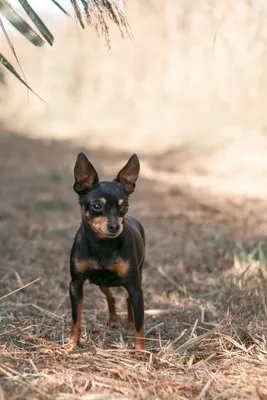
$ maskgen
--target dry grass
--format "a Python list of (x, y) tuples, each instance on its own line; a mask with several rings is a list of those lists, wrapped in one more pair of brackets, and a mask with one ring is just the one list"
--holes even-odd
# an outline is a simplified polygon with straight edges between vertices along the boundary
[[(181, 186), (176, 191), (167, 183), (141, 179), (131, 202), (131, 212), (141, 218), (147, 233), (147, 261), (144, 273), (144, 287), (146, 311), (145, 323), (147, 350), (141, 358), (133, 353), (132, 332), (127, 329), (124, 322), (126, 314), (125, 294), (119, 289), (114, 290), (122, 325), (118, 331), (106, 327), (107, 307), (101, 292), (94, 285), (86, 286), (83, 320), (83, 338), (81, 346), (75, 353), (66, 353), (63, 346), (70, 333), (70, 308), (68, 296), (68, 254), (75, 231), (79, 223), (79, 210), (75, 195), (72, 191), (72, 167), (78, 149), (65, 142), (34, 141), (10, 135), (0, 137), (2, 156), (0, 160), (0, 185), (6, 189), (1, 192), (0, 225), (1, 244), (0, 297), (11, 294), (1, 300), (0, 315), (1, 322), (0, 335), (0, 377), (4, 399), (56, 399), (60, 400), (133, 399), (267, 399), (266, 373), (267, 355), (266, 339), (267, 323), (266, 287), (267, 283), (266, 239), (267, 217), (264, 201), (258, 200), (243, 200), (212, 197), (191, 188)], [(89, 152), (90, 159), (104, 177), (111, 177), (125, 158), (115, 153)], [(39, 278), (40, 280), (18, 292), (13, 291)]]

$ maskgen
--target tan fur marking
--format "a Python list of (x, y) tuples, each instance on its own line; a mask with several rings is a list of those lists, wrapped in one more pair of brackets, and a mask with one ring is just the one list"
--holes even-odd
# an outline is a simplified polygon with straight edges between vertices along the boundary
[(134, 327), (134, 314), (130, 298), (129, 296), (127, 299), (127, 309), (128, 319), (127, 317), (128, 321), (127, 321), (128, 323), (128, 327), (133, 329)]
[(78, 311), (77, 309), (78, 317), (77, 322), (76, 324), (72, 323), (71, 336), (69, 341), (70, 343), (79, 344), (81, 333), (81, 318), (83, 301), (81, 298), (78, 303)]
[(124, 277), (127, 273), (129, 269), (129, 263), (127, 262), (120, 262), (112, 264), (111, 264), (105, 267), (107, 269), (110, 271), (114, 272), (120, 277)]
[(110, 318), (109, 319), (109, 324), (112, 328), (113, 327), (119, 326), (119, 322), (116, 311), (116, 307), (115, 300), (110, 289), (106, 287), (100, 286), (100, 290), (105, 294), (107, 300), (109, 311)]
[(124, 217), (118, 217), (118, 220), (119, 224), (123, 224), (122, 223), (124, 219)]
[(106, 204), (106, 199), (103, 197), (99, 198), (99, 199), (102, 204)]
[(135, 330), (134, 332), (135, 342), (135, 350), (138, 352), (142, 350), (144, 350), (145, 346), (144, 326), (142, 326), (139, 332)]
[(96, 269), (97, 267), (97, 263), (95, 261), (91, 260), (81, 260), (75, 259), (75, 267), (77, 271), (78, 272), (83, 273), (88, 270), (91, 269)]
[(118, 201), (118, 205), (121, 206), (123, 204), (124, 200), (123, 199), (119, 199)]
[(87, 220), (90, 225), (92, 229), (97, 235), (100, 238), (104, 238), (107, 236), (101, 231), (107, 231), (107, 224), (108, 222), (107, 217), (96, 217), (92, 218), (89, 211), (88, 210), (85, 214), (87, 218)]

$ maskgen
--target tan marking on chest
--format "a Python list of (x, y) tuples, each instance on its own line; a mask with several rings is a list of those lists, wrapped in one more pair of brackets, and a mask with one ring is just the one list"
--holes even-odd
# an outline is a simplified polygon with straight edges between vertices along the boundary
[(84, 259), (86, 260), (81, 260), (75, 259), (75, 267), (77, 272), (83, 273), (88, 270), (95, 269), (97, 269), (98, 266), (96, 261), (92, 260)]
[(121, 262), (110, 264), (104, 268), (110, 271), (114, 272), (120, 277), (124, 277), (128, 273), (129, 267), (129, 263), (127, 262), (121, 261)]

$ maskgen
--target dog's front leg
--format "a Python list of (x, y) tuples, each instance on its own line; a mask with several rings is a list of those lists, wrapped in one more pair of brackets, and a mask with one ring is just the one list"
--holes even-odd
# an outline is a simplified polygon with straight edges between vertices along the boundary
[(144, 327), (144, 308), (143, 293), (142, 288), (138, 285), (139, 286), (127, 287), (126, 286), (126, 290), (127, 290), (129, 294), (129, 298), (133, 309), (134, 317), (135, 330), (134, 331), (135, 343), (135, 347), (136, 351), (144, 350), (145, 346)]
[(78, 280), (73, 280), (70, 282), (69, 291), (71, 303), (72, 313), (72, 325), (71, 334), (70, 338), (69, 343), (72, 348), (74, 350), (79, 343), (81, 334), (81, 319), (83, 299), (83, 285), (84, 281), (82, 280), (83, 281), (76, 279)]

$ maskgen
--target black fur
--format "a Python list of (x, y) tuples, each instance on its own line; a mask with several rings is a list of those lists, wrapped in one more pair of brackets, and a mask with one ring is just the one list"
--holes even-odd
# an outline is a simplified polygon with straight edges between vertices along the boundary
[[(95, 285), (106, 287), (115, 287), (122, 286), (127, 290), (133, 308), (136, 332), (141, 330), (144, 320), (144, 304), (141, 283), (145, 252), (145, 234), (142, 225), (136, 218), (127, 216), (129, 194), (133, 192), (139, 172), (139, 161), (136, 155), (133, 155), (125, 166), (118, 174), (114, 181), (106, 182), (100, 182), (96, 171), (84, 154), (80, 153), (77, 158), (74, 173), (75, 179), (74, 190), (79, 194), (79, 202), (81, 206), (82, 220), (71, 250), (70, 261), (70, 271), (71, 275), (70, 294), (73, 323), (77, 323), (77, 313), (78, 301), (83, 298), (83, 285), (86, 280)], [(129, 267), (127, 272), (121, 276), (115, 272), (107, 269), (110, 265), (125, 264)], [(90, 267), (84, 271), (80, 271), (77, 267), (77, 261), (86, 263), (89, 259)], [(93, 224), (99, 221), (104, 221), (101, 226), (105, 231), (96, 231)], [(119, 225), (118, 221), (122, 221), (119, 229), (123, 228), (122, 232), (115, 232)], [(90, 264), (94, 265), (93, 269)]]

